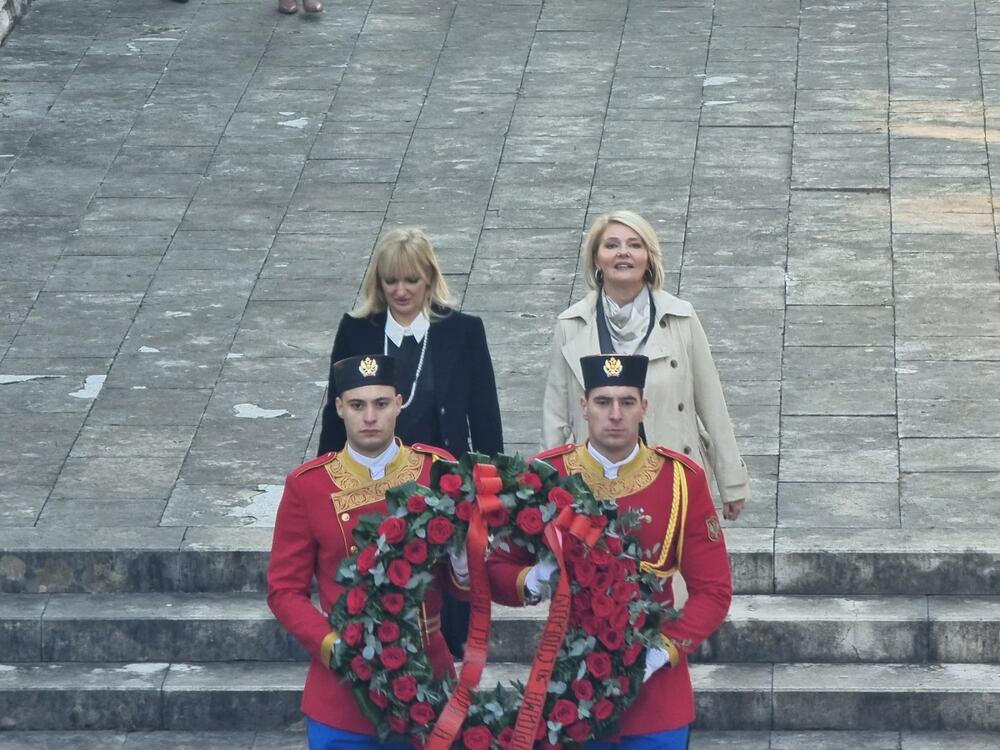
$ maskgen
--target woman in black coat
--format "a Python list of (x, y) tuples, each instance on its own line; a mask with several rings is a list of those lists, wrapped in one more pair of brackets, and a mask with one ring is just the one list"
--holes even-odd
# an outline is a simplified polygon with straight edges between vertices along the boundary
[(377, 353), (390, 354), (398, 358), (399, 387), (405, 406), (397, 422), (397, 436), (406, 444), (423, 443), (444, 448), (457, 457), (471, 449), (491, 456), (503, 451), (502, 427), (494, 373), (482, 319), (451, 309), (451, 297), (428, 238), (418, 229), (403, 229), (390, 232), (378, 245), (362, 287), (363, 299), (356, 310), (342, 317), (332, 350), (328, 400), (323, 412), (319, 454), (343, 449), (346, 439), (343, 422), (336, 413), (332, 364), (346, 357)]
[[(343, 450), (346, 440), (345, 426), (336, 411), (333, 364), (346, 357), (377, 353), (395, 356), (398, 384), (404, 407), (396, 423), (396, 434), (405, 444), (422, 443), (444, 448), (457, 457), (470, 449), (490, 456), (503, 451), (501, 419), (494, 373), (482, 319), (457, 311), (429, 240), (419, 229), (400, 229), (390, 232), (378, 243), (362, 286), (362, 299), (357, 308), (341, 320), (333, 345), (327, 404), (323, 411), (319, 453)], [(442, 609), (442, 631), (454, 656), (461, 657), (469, 623), (469, 605), (445, 594)]]

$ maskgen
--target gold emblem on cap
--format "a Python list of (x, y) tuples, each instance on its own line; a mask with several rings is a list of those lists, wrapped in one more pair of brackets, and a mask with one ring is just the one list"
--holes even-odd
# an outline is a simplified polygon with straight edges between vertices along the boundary
[(623, 367), (621, 362), (617, 357), (611, 356), (606, 359), (603, 366), (603, 370), (608, 377), (618, 377), (621, 375)]
[(359, 365), (359, 371), (363, 377), (372, 377), (376, 375), (378, 371), (378, 363), (374, 358), (369, 356), (362, 360)]

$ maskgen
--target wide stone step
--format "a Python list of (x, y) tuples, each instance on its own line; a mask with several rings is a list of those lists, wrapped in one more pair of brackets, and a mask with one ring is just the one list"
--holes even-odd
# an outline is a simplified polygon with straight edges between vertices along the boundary
[[(690, 750), (862, 750), (1000, 750), (1000, 733), (976, 732), (799, 731), (724, 731), (696, 730), (691, 735)], [(303, 731), (202, 731), (198, 732), (161, 730), (136, 732), (92, 731), (37, 731), (10, 731), (0, 734), (0, 750), (129, 750), (136, 747), (145, 750), (302, 750), (306, 745)]]
[[(890, 530), (733, 528), (726, 529), (736, 593), (921, 595), (926, 594), (984, 596), (1000, 592), (1000, 536), (989, 530), (963, 529)], [(0, 593), (157, 591), (263, 591), (272, 532), (269, 528), (158, 527), (141, 529), (94, 529), (83, 535), (71, 529), (0, 528)]]
[[(697, 727), (719, 730), (819, 729), (1000, 731), (1000, 665), (820, 665), (800, 664), (752, 665), (704, 664), (691, 667), (699, 713)], [(0, 727), (7, 729), (78, 729), (259, 730), (288, 729), (299, 725), (298, 699), (306, 667), (302, 663), (250, 663), (184, 664), (146, 663), (118, 664), (0, 664)], [(525, 665), (497, 664), (487, 668), (482, 687), (527, 677)]]
[[(1000, 597), (924, 597), (735, 595), (726, 622), (702, 647), (692, 661), (738, 663), (812, 662), (825, 663), (876, 662), (901, 663), (953, 662), (958, 663), (1000, 663)], [(547, 613), (547, 607), (506, 608), (493, 605), (494, 621), (491, 654), (495, 660), (529, 661), (537, 645)]]
[[(0, 601), (0, 662), (110, 662), (300, 661), (309, 658), (303, 648), (277, 624), (261, 593), (167, 594), (134, 593), (126, 594), (7, 594)], [(1000, 597), (841, 597), (736, 595), (725, 625), (704, 645), (694, 661), (717, 662), (880, 662), (915, 663), (938, 662), (1000, 663)], [(490, 655), (493, 661), (523, 662), (532, 659), (547, 613), (547, 606), (510, 608), (494, 605)]]

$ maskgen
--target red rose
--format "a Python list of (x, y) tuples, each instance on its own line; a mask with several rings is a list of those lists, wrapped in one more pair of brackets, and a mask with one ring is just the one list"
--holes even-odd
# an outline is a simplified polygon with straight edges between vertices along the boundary
[(418, 514), (426, 510), (427, 506), (426, 500), (422, 495), (414, 494), (407, 499), (407, 510), (413, 514)]
[(348, 613), (352, 615), (359, 615), (364, 609), (367, 602), (367, 595), (365, 589), (358, 587), (348, 591), (346, 602)]
[(518, 475), (517, 480), (520, 484), (528, 488), (537, 493), (542, 489), (542, 482), (538, 475), (530, 471), (526, 471)]
[(548, 496), (548, 500), (554, 503), (557, 508), (560, 510), (573, 504), (573, 495), (568, 491), (558, 486), (550, 489)]
[(428, 554), (427, 546), (425, 541), (419, 538), (413, 540), (405, 545), (403, 549), (403, 555), (405, 559), (414, 565), (419, 565), (423, 563), (427, 560)]
[(589, 591), (583, 590), (573, 595), (572, 602), (572, 610), (578, 614), (590, 613), (591, 609), (591, 595)]
[(399, 735), (406, 735), (409, 727), (409, 721), (404, 717), (394, 715), (390, 715), (387, 720), (390, 728), (393, 732)]
[(401, 631), (399, 625), (394, 621), (388, 620), (381, 623), (377, 629), (377, 633), (380, 641), (384, 643), (395, 641), (400, 637)]
[(394, 696), (399, 700), (403, 702), (411, 702), (416, 695), (417, 691), (417, 683), (416, 678), (412, 675), (400, 675), (392, 680), (392, 688)]
[(569, 700), (563, 699), (558, 699), (554, 705), (549, 715), (550, 719), (565, 726), (574, 722), (578, 719), (578, 716), (576, 704)]
[(588, 635), (597, 636), (600, 630), (600, 623), (592, 612), (588, 612), (581, 616), (581, 626)]
[(633, 582), (621, 582), (614, 585), (612, 589), (612, 596), (615, 601), (620, 604), (625, 604), (639, 597), (639, 588), (637, 584)]
[(371, 701), (384, 710), (389, 704), (389, 700), (387, 695), (381, 691), (371, 690), (369, 693), (369, 697)]
[(598, 635), (599, 640), (611, 651), (617, 651), (623, 645), (624, 639), (623, 631), (612, 627), (604, 627)]
[(484, 725), (477, 725), (464, 730), (462, 734), (462, 741), (468, 750), (488, 750), (493, 740), (492, 732)]
[(612, 664), (610, 656), (606, 653), (601, 651), (592, 652), (585, 657), (585, 662), (589, 673), (597, 680), (603, 680), (610, 676), (611, 672)]
[(430, 543), (435, 544), (443, 544), (449, 540), (453, 533), (454, 527), (450, 519), (444, 516), (436, 516), (427, 523), (427, 538)]
[(543, 740), (547, 735), (548, 730), (545, 720), (540, 720), (536, 728), (536, 733), (535, 737), (536, 741)]
[(614, 601), (610, 597), (603, 593), (592, 593), (591, 605), (594, 615), (600, 618), (609, 618), (616, 609)]
[(488, 526), (492, 528), (498, 528), (507, 525), (509, 521), (509, 513), (506, 508), (500, 508), (485, 515), (485, 519)]
[(587, 740), (591, 733), (591, 728), (589, 722), (584, 720), (581, 720), (574, 723), (566, 729), (567, 735), (575, 742), (582, 743)]
[(610, 554), (617, 556), (621, 554), (623, 550), (621, 540), (616, 537), (606, 536), (604, 539), (605, 544)]
[(631, 559), (627, 559), (622, 561), (619, 561), (627, 576), (635, 576), (637, 572), (637, 565), (635, 561)]
[(349, 646), (353, 648), (359, 645), (363, 641), (364, 630), (362, 624), (356, 621), (352, 621), (346, 625), (341, 634), (342, 640)]
[(400, 668), (406, 663), (407, 659), (405, 651), (399, 647), (395, 646), (383, 649), (380, 659), (384, 667), (389, 670), (394, 670)]
[(454, 499), (456, 499), (461, 496), (462, 478), (455, 474), (445, 474), (440, 479), (440, 490)]
[(636, 641), (627, 648), (623, 653), (622, 658), (622, 663), (627, 667), (631, 667), (637, 660), (638, 656), (642, 651), (643, 647), (640, 642)]
[(370, 680), (373, 675), (373, 670), (370, 664), (359, 654), (352, 659), (351, 664), (352, 669), (360, 680), (365, 681)]
[(645, 611), (640, 611), (636, 616), (632, 624), (635, 629), (642, 629), (646, 622), (646, 615)]
[(613, 580), (611, 573), (605, 570), (599, 570), (595, 575), (594, 580), (590, 587), (592, 589), (603, 593), (607, 591), (612, 584)]
[(597, 528), (602, 529), (606, 528), (608, 524), (608, 518), (603, 515), (593, 515), (589, 517), (593, 526)]
[(458, 518), (463, 521), (468, 522), (472, 516), (473, 504), (467, 501), (464, 501), (457, 504), (455, 509), (455, 513)]
[(415, 734), (411, 734), (410, 739), (411, 745), (417, 750), (423, 750), (426, 746), (426, 740), (422, 736)]
[(611, 626), (618, 629), (623, 629), (628, 625), (629, 617), (629, 612), (626, 606), (620, 606), (611, 617), (609, 621)]
[(423, 702), (418, 702), (411, 705), (409, 711), (410, 717), (416, 724), (423, 725), (427, 725), (434, 721), (436, 717), (434, 709), (429, 703)]
[(535, 507), (523, 508), (517, 515), (516, 523), (526, 534), (536, 535), (541, 533), (544, 527), (544, 523), (541, 512)]
[(406, 534), (406, 523), (402, 518), (396, 517), (388, 517), (380, 525), (378, 531), (380, 535), (385, 537), (386, 541), (390, 544), (397, 544), (405, 538)]
[(386, 612), (393, 614), (399, 614), (403, 609), (405, 605), (405, 600), (403, 594), (396, 592), (390, 592), (382, 595), (381, 599), (381, 603)]
[(412, 577), (412, 566), (407, 560), (397, 559), (389, 563), (387, 571), (387, 575), (390, 581), (401, 588), (405, 587)]
[(631, 688), (630, 682), (628, 677), (624, 675), (620, 675), (617, 679), (622, 693), (627, 694), (630, 692)]
[(594, 695), (594, 688), (592, 683), (586, 679), (579, 679), (571, 682), (571, 688), (574, 694), (579, 701), (588, 701), (592, 699)]
[(592, 713), (595, 718), (600, 721), (603, 721), (611, 717), (614, 711), (614, 707), (611, 701), (607, 699), (602, 699), (595, 704), (592, 708)]
[(497, 736), (497, 741), (503, 750), (509, 750), (510, 745), (513, 737), (514, 731), (513, 727), (504, 727)]
[[(593, 563), (599, 567), (603, 567), (607, 565), (611, 559), (611, 558), (608, 552), (598, 547), (593, 547), (590, 552), (590, 558)], [(592, 522), (594, 517), (591, 517)]]
[(574, 573), (575, 579), (581, 586), (588, 587), (592, 584), (596, 573), (596, 568), (590, 560), (584, 558), (575, 563), (574, 568)]
[(361, 551), (357, 559), (357, 568), (360, 575), (367, 575), (374, 567), (377, 561), (378, 551), (374, 545), (370, 545)]

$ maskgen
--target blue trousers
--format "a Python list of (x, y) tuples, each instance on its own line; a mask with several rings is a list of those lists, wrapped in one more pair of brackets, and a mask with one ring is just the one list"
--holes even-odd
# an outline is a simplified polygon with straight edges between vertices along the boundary
[(306, 718), (308, 749), (314, 750), (413, 750), (408, 745), (393, 743), (384, 744), (380, 743), (378, 737), (344, 731), (322, 723)]
[(606, 741), (594, 741), (586, 743), (585, 750), (687, 750), (689, 738), (689, 727), (683, 727), (678, 729), (657, 733), (622, 737), (620, 743), (613, 743)]

